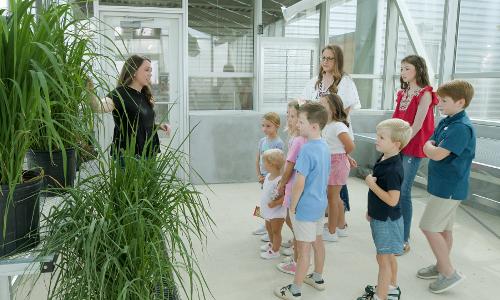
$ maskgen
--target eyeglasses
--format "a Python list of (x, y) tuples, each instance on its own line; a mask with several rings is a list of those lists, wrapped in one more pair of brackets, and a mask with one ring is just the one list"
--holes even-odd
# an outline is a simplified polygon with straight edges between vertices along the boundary
[(326, 57), (322, 56), (320, 60), (323, 62), (329, 61), (333, 61), (336, 59), (333, 57)]

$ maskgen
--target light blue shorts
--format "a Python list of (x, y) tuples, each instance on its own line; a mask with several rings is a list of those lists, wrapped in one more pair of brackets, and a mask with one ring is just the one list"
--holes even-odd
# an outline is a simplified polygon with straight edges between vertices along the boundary
[(374, 242), (376, 248), (377, 254), (399, 254), (403, 252), (403, 218), (401, 217), (396, 220), (392, 220), (389, 218), (385, 221), (381, 221), (371, 218), (370, 224), (372, 235)]

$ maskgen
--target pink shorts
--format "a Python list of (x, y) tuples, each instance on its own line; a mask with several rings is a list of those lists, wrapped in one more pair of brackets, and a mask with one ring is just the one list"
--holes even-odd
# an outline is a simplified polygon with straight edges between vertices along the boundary
[(350, 169), (350, 165), (346, 153), (339, 154), (331, 154), (331, 168), (328, 183), (328, 185), (344, 185), (347, 183), (347, 179), (349, 175)]

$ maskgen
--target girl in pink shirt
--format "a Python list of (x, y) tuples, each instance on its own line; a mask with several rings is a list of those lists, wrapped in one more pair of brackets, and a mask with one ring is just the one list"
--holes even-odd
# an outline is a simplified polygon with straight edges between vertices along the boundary
[[(278, 190), (280, 194), (284, 194), (284, 200), (283, 204), (287, 209), (288, 213), (286, 219), (286, 223), (293, 232), (292, 224), (290, 218), (289, 210), (291, 193), (295, 173), (294, 170), (294, 166), (301, 148), (307, 141), (306, 139), (298, 134), (298, 129), (297, 125), (298, 121), (298, 115), (299, 105), (298, 101), (294, 100), (288, 103), (287, 114), (287, 123), (289, 135), (288, 150), (284, 172), (281, 180), (278, 186)], [(297, 255), (294, 250), (294, 257), (284, 262), (277, 265), (278, 270), (288, 274), (295, 275)], [(293, 243), (295, 248), (296, 241), (294, 239)]]

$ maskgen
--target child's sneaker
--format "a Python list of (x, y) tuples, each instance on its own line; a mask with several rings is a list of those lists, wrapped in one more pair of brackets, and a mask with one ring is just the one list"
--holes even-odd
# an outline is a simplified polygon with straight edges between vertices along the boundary
[(331, 234), (327, 228), (324, 228), (323, 233), (323, 241), (332, 242), (337, 242), (338, 240), (337, 230), (335, 233)]
[(418, 278), (425, 279), (434, 279), (438, 278), (439, 273), (436, 265), (432, 265), (418, 270), (417, 275)]
[(293, 262), (293, 257), (290, 261), (281, 263), (276, 266), (278, 270), (284, 273), (289, 274), (294, 276), (296, 271), (296, 264), (294, 260)]
[(375, 300), (376, 298), (375, 294), (374, 293), (370, 293), (366, 292), (366, 293), (362, 295), (363, 296), (357, 298), (357, 300)]
[(293, 242), (292, 240), (288, 240), (288, 241), (282, 243), (281, 246), (281, 247), (285, 248), (289, 248), (293, 246)]
[(452, 288), (461, 282), (465, 279), (464, 275), (455, 270), (455, 272), (448, 278), (441, 274), (438, 275), (438, 279), (430, 284), (429, 287), (430, 291), (434, 293), (441, 293), (446, 291)]
[(281, 248), (280, 251), (281, 254), (286, 256), (290, 256), (294, 254), (294, 252), (293, 248)]
[(278, 258), (280, 257), (280, 253), (277, 251), (275, 252), (271, 249), (268, 250), (260, 254), (261, 258), (266, 259), (273, 259)]
[(275, 289), (274, 293), (278, 298), (288, 300), (288, 299), (299, 300), (301, 299), (301, 293), (292, 294), (292, 293), (290, 290), (291, 285), (288, 285), (283, 287)]
[(270, 242), (270, 239), (268, 233), (267, 235), (267, 231), (263, 236), (262, 234), (261, 241), (266, 242)]
[(312, 278), (313, 276), (313, 274), (311, 273), (305, 277), (303, 282), (313, 287), (318, 290), (323, 291), (325, 288), (325, 284), (323, 279), (316, 281)]
[(338, 237), (346, 237), (348, 236), (347, 229), (347, 224), (345, 224), (344, 228), (338, 228), (337, 226), (336, 231), (336, 232), (338, 235)]
[(270, 243), (266, 243), (260, 246), (260, 250), (261, 252), (265, 252), (272, 248), (272, 244)]
[[(399, 300), (401, 296), (401, 291), (399, 286), (394, 289), (389, 289), (387, 297), (387, 300)], [(376, 286), (374, 285), (367, 285), (365, 288), (365, 292), (368, 293), (375, 294), (376, 290)]]
[(293, 256), (287, 256), (283, 258), (282, 261), (284, 263), (288, 263), (293, 261), (294, 260)]
[(252, 232), (253, 235), (263, 235), (267, 233), (267, 230), (265, 226), (266, 225), (262, 225), (262, 226)]

